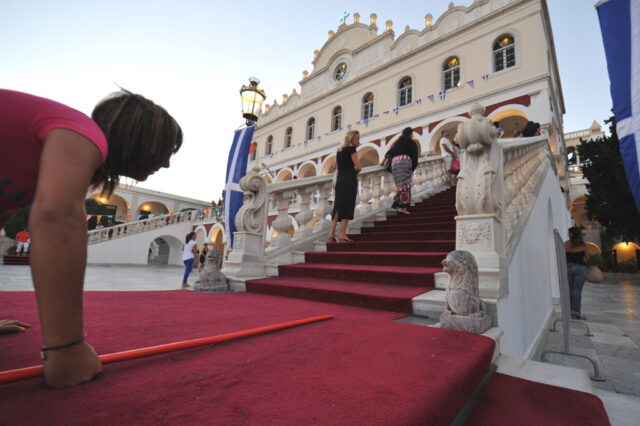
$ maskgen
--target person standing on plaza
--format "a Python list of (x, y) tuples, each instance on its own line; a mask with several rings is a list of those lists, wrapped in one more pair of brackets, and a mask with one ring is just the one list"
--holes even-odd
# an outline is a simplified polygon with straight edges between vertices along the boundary
[(200, 252), (199, 263), (199, 271), (203, 271), (202, 270), (204, 267), (205, 262), (207, 253), (208, 251), (208, 243), (204, 243), (204, 245), (202, 251)]
[(60, 388), (74, 386), (92, 379), (102, 371), (101, 361), (93, 348), (85, 339), (82, 295), (87, 253), (87, 234), (85, 198), (90, 188), (99, 188), (107, 197), (113, 192), (121, 175), (142, 181), (162, 167), (168, 167), (170, 158), (182, 146), (182, 129), (166, 110), (140, 95), (123, 90), (99, 102), (90, 118), (77, 110), (51, 100), (15, 91), (0, 89), (0, 181), (5, 183), (0, 191), (0, 229), (15, 211), (30, 205), (31, 266), (42, 331), (45, 382), (49, 387)]
[(337, 174), (334, 192), (334, 202), (328, 242), (336, 242), (335, 233), (338, 221), (341, 225), (337, 242), (348, 242), (352, 241), (346, 235), (348, 221), (353, 219), (358, 185), (357, 174), (362, 168), (357, 152), (357, 148), (360, 143), (359, 131), (352, 130), (347, 133), (343, 142), (338, 149), (336, 157), (337, 169)]
[(30, 237), (27, 229), (26, 228), (16, 234), (17, 247), (16, 252), (17, 255), (27, 255), (29, 250), (30, 241)]
[(186, 235), (185, 239), (185, 243), (182, 260), (185, 266), (185, 270), (182, 283), (182, 288), (187, 288), (191, 286), (188, 283), (188, 278), (190, 274), (193, 267), (194, 261), (198, 253), (196, 239), (196, 233), (192, 231)]
[(408, 127), (403, 130), (401, 135), (385, 155), (385, 158), (390, 158), (393, 178), (396, 186), (396, 192), (392, 206), (398, 213), (409, 214), (408, 208), (411, 202), (411, 192), (413, 180), (413, 173), (418, 163), (418, 150), (416, 142), (412, 137), (413, 131), (412, 127)]
[(445, 129), (441, 131), (441, 138), (439, 142), (440, 149), (442, 158), (445, 165), (446, 173), (448, 179), (451, 185), (455, 187), (457, 180), (451, 170), (452, 163), (454, 160), (458, 160), (457, 154), (450, 140), (450, 134), (449, 130)]
[(579, 319), (584, 320), (585, 318), (581, 313), (581, 302), (582, 290), (587, 277), (588, 270), (586, 264), (587, 258), (586, 249), (586, 245), (583, 239), (581, 227), (573, 227), (569, 229), (569, 240), (565, 242), (565, 247), (570, 295), (571, 315), (573, 319)]

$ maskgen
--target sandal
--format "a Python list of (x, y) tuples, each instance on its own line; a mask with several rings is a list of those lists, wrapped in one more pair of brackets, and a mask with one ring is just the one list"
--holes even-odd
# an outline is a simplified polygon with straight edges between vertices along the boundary
[(345, 236), (344, 238), (340, 238), (338, 242), (340, 243), (344, 243), (353, 242), (353, 240)]
[(335, 237), (333, 237), (329, 236), (327, 240), (327, 243), (337, 243), (337, 241)]

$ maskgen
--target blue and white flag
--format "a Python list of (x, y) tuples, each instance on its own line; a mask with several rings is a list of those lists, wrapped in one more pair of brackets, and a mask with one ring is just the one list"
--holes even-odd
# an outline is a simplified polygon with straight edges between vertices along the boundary
[(233, 234), (236, 230), (235, 221), (236, 214), (242, 205), (244, 194), (239, 185), (240, 179), (245, 176), (246, 172), (250, 145), (255, 128), (255, 126), (250, 126), (240, 130), (236, 130), (228, 159), (224, 195), (224, 206), (225, 212), (224, 216), (226, 233), (227, 247), (230, 250), (233, 246)]
[(469, 80), (471, 81), (467, 81), (467, 84), (473, 88), (474, 88), (475, 83), (474, 80)]
[(427, 97), (433, 104), (435, 97), (434, 99), (434, 95), (428, 95)]
[(638, 210), (640, 213), (640, 3), (636, 0), (608, 0), (599, 2), (596, 6), (599, 17), (607, 61), (613, 107), (617, 125), (616, 129), (620, 144), (620, 151), (627, 177)]
[(440, 91), (439, 94), (441, 101), (444, 101), (446, 97), (446, 90), (442, 90), (444, 91)]

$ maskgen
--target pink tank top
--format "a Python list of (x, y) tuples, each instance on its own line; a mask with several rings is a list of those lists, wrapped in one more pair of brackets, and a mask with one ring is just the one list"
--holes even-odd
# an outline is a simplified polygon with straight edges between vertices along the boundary
[(83, 113), (56, 102), (24, 93), (0, 89), (0, 222), (14, 211), (30, 204), (34, 198), (39, 168), (39, 164), (44, 142), (49, 132), (54, 129), (61, 128), (71, 130), (85, 137), (95, 144), (102, 156), (103, 162), (107, 159), (108, 146), (105, 136), (96, 123)]

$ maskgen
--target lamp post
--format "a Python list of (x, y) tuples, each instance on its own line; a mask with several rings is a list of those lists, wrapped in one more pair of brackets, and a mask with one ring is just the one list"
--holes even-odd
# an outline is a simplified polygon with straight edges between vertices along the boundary
[(264, 90), (258, 87), (260, 80), (254, 77), (249, 77), (249, 85), (243, 85), (240, 90), (242, 102), (242, 108), (243, 116), (246, 120), (247, 127), (255, 124), (261, 111), (263, 102), (267, 98)]

